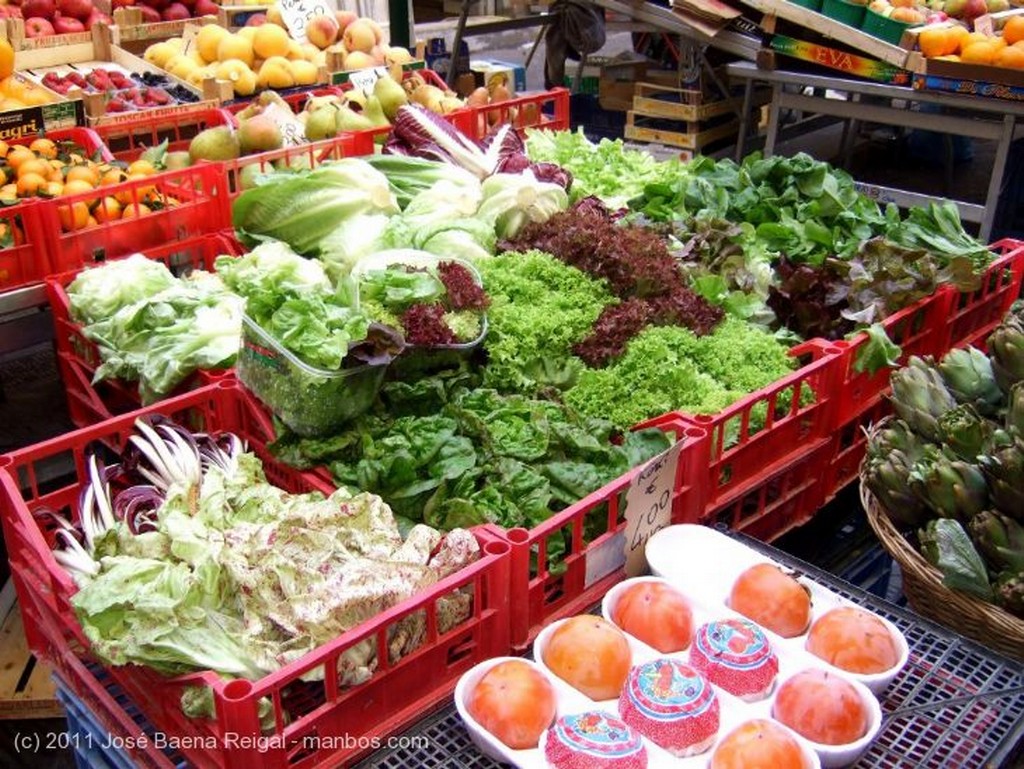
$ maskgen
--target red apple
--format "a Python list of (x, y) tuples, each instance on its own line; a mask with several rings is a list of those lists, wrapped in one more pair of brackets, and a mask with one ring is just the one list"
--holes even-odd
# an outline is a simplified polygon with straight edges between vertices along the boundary
[(53, 29), (58, 34), (71, 34), (85, 31), (85, 27), (83, 23), (77, 19), (67, 16), (57, 16), (53, 22)]
[(70, 17), (79, 21), (84, 22), (94, 10), (94, 6), (91, 0), (57, 0), (57, 11), (64, 17)]
[(112, 10), (123, 7), (132, 7), (136, 5), (135, 0), (111, 0)]
[(170, 4), (171, 0), (139, 0), (139, 4), (150, 7), (160, 12), (162, 11)]
[(163, 20), (168, 21), (180, 21), (190, 18), (191, 14), (187, 8), (179, 2), (174, 2), (166, 7), (161, 14)]
[(195, 6), (196, 0), (178, 0), (176, 1), (185, 6), (191, 12)]
[(985, 0), (968, 0), (963, 11), (963, 18), (968, 21), (972, 21), (976, 18), (989, 12)]
[(24, 24), (26, 37), (31, 38), (42, 37), (55, 34), (54, 26), (46, 19), (37, 17), (32, 17), (25, 20)]
[(112, 18), (108, 15), (100, 12), (98, 9), (95, 9), (86, 20), (85, 23), (85, 28), (90, 31), (95, 24), (104, 24), (111, 27), (114, 23)]
[(359, 17), (356, 12), (344, 10), (335, 11), (335, 16), (338, 22), (339, 30), (338, 36), (341, 37), (348, 26)]
[(142, 21), (148, 23), (152, 22), (153, 23), (162, 21), (159, 11), (149, 6), (143, 5), (138, 5)]
[(24, 18), (28, 19), (33, 18), (39, 18), (47, 20), (53, 18), (56, 12), (56, 5), (54, 0), (25, 0), (21, 5)]
[(210, 15), (217, 16), (219, 11), (219, 6), (212, 0), (197, 0), (194, 9), (194, 15), (198, 17)]
[(262, 25), (267, 23), (267, 18), (266, 14), (260, 13), (251, 15), (246, 22), (245, 26), (253, 27)]

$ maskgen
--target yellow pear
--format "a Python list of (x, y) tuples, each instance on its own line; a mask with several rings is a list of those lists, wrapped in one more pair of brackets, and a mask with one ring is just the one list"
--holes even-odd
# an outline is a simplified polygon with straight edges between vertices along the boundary
[(144, 53), (144, 59), (158, 67), (163, 68), (168, 60), (177, 53), (177, 50), (167, 42), (158, 42), (148, 47)]

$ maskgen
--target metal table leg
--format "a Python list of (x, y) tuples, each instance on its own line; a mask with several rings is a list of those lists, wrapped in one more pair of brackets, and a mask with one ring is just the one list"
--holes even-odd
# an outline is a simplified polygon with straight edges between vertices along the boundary
[(993, 169), (985, 202), (985, 208), (980, 225), (979, 238), (984, 242), (988, 242), (992, 229), (1000, 195), (1002, 190), (1002, 181), (1009, 152), (1014, 136), (1016, 118), (1012, 115), (1008, 114), (1003, 117), (1002, 130), (996, 152)]
[(780, 104), (782, 93), (782, 83), (776, 83), (772, 85), (772, 95), (769, 112), (769, 119), (766, 138), (763, 153), (766, 158), (773, 154), (779, 131), (780, 115)]
[(458, 22), (456, 27), (448, 73), (446, 77), (446, 83), (449, 89), (454, 89), (457, 69), (456, 65), (470, 9), (471, 0), (463, 0)]
[(746, 141), (750, 128), (750, 116), (754, 87), (754, 81), (747, 78), (744, 88), (742, 112), (739, 123), (736, 148), (735, 159), (737, 163), (741, 162), (746, 153)]

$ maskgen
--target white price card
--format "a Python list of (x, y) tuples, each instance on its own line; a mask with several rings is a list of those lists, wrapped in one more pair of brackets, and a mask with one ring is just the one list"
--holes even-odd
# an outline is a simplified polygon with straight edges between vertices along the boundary
[(994, 22), (990, 14), (986, 14), (975, 18), (973, 24), (974, 31), (985, 35), (991, 37), (995, 36)]
[(318, 15), (334, 15), (335, 11), (330, 4), (322, 0), (279, 0), (279, 5), (283, 19), (291, 37), (301, 43), (307, 43), (306, 26), (309, 20)]
[(277, 124), (281, 131), (284, 147), (295, 146), (307, 143), (304, 124), (288, 109), (276, 103), (271, 103), (263, 109), (263, 114), (269, 116)]
[(368, 95), (372, 93), (376, 82), (382, 77), (388, 74), (388, 67), (381, 66), (377, 67), (371, 67), (350, 72), (348, 79), (354, 88), (358, 88)]
[(679, 440), (670, 448), (647, 463), (635, 476), (626, 494), (625, 563), (626, 577), (638, 576), (647, 572), (645, 549), (647, 542), (655, 533), (671, 524), (672, 502), (680, 451), (684, 442)]
[(192, 23), (188, 23), (183, 27), (182, 38), (182, 55), (186, 55), (190, 53), (194, 46), (197, 37), (202, 25)]

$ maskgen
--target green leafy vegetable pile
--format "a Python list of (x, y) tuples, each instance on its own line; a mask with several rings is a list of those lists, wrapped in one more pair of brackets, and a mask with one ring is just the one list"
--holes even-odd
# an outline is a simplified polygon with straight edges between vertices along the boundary
[(114, 378), (138, 382), (142, 404), (148, 404), (168, 395), (197, 370), (226, 368), (233, 365), (241, 337), (242, 302), (226, 288), (218, 276), (198, 270), (182, 280), (174, 277), (164, 264), (150, 260), (141, 255), (134, 256), (84, 271), (67, 287), (72, 319), (83, 325), (82, 333), (96, 344), (102, 361), (95, 372), (94, 381)]

